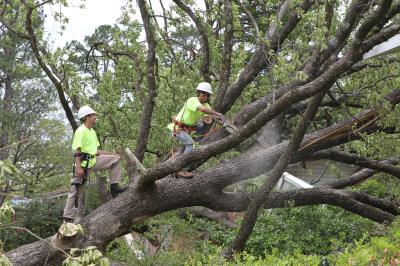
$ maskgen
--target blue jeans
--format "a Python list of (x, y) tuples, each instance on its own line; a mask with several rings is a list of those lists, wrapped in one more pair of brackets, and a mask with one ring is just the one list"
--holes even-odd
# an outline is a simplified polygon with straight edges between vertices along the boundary
[(195, 125), (196, 129), (196, 134), (201, 136), (193, 139), (192, 136), (190, 134), (184, 131), (176, 132), (174, 136), (177, 139), (184, 145), (184, 154), (190, 153), (193, 149), (194, 145), (195, 142), (199, 142), (204, 138), (202, 135), (205, 133), (206, 129), (203, 122), (201, 122)]

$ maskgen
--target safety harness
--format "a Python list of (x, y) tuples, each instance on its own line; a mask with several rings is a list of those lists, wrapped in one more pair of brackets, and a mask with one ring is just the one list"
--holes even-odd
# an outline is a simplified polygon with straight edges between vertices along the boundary
[[(87, 154), (89, 153), (80, 152), (76, 152), (75, 154), (74, 152), (73, 169), (73, 176), (74, 178), (77, 177), (75, 171), (76, 164), (75, 161), (75, 157), (80, 157), (82, 166), (83, 162), (86, 162), (85, 166), (83, 167), (84, 171), (84, 176), (78, 178), (83, 178), (82, 183), (72, 183), (76, 188), (77, 190), (79, 185), (84, 184), (88, 175), (88, 172), (89, 160), (95, 158), (95, 155)], [(76, 209), (78, 206), (78, 197), (75, 197), (75, 201), (74, 203)]]
[(173, 132), (176, 133), (181, 132), (179, 131), (184, 131), (190, 134), (191, 133), (195, 131), (196, 131), (197, 128), (194, 126), (190, 126), (183, 123), (174, 119), (174, 123)]

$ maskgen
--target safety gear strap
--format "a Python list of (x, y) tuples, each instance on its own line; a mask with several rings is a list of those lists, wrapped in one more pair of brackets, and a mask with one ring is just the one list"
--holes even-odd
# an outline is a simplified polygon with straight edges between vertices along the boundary
[(175, 120), (174, 121), (174, 125), (173, 132), (175, 133), (183, 130), (184, 131), (190, 134), (192, 132), (196, 131), (197, 128), (194, 126), (190, 126), (183, 123), (179, 121)]

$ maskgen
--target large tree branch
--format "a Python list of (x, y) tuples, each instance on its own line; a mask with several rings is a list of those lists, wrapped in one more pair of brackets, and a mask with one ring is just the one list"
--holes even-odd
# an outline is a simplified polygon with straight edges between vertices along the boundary
[(398, 178), (400, 178), (400, 168), (396, 167), (391, 164), (368, 158), (361, 157), (356, 154), (352, 154), (337, 150), (331, 150), (327, 150), (321, 151), (311, 154), (305, 156), (307, 160), (312, 160), (327, 159), (344, 163), (357, 165), (359, 166), (376, 170), (396, 176)]
[(222, 105), (225, 93), (227, 89), (231, 72), (231, 60), (233, 44), (233, 40), (234, 34), (233, 29), (232, 0), (224, 0), (225, 20), (224, 44), (222, 64), (222, 69), (220, 74), (220, 78), (218, 92), (214, 105), (218, 106)]
[(68, 120), (74, 132), (78, 127), (71, 109), (65, 96), (63, 87), (62, 82), (60, 79), (50, 66), (45, 62), (39, 50), (44, 50), (39, 48), (39, 44), (35, 33), (32, 24), (32, 15), (35, 7), (31, 7), (30, 4), (25, 4), (27, 10), (25, 24), (26, 31), (28, 32), (29, 39), (31, 46), (33, 52), (38, 63), (56, 88), (59, 99)]
[[(72, 247), (82, 247), (94, 245), (103, 250), (112, 239), (128, 232), (129, 228), (133, 223), (141, 221), (149, 217), (170, 210), (190, 206), (203, 206), (220, 211), (243, 211), (247, 209), (252, 195), (247, 193), (225, 193), (214, 189), (212, 181), (219, 177), (210, 175), (204, 179), (195, 177), (191, 180), (175, 179), (161, 180), (157, 185), (157, 189), (151, 190), (145, 193), (132, 189), (116, 198), (112, 199), (94, 211), (84, 219), (83, 223), (85, 234), (70, 240), (60, 240), (55, 236), (45, 239), (57, 245), (61, 249), (67, 250)], [(328, 204), (337, 206), (380, 223), (393, 221), (394, 215), (378, 208), (373, 207), (354, 199), (352, 194), (344, 191), (319, 188), (272, 193), (267, 199), (264, 208), (281, 208), (287, 206), (288, 201), (297, 206), (301, 206), (321, 204)], [(51, 265), (59, 263), (63, 258), (59, 251), (47, 243), (39, 241), (34, 243), (22, 246), (5, 254), (15, 265), (43, 265), (46, 260)], [(399, 210), (394, 205), (390, 210)]]
[(143, 161), (147, 145), (150, 132), (152, 116), (155, 103), (155, 99), (157, 95), (156, 76), (155, 70), (156, 58), (155, 52), (156, 48), (156, 43), (147, 8), (144, 0), (138, 0), (138, 3), (140, 10), (145, 29), (148, 46), (148, 50), (146, 64), (146, 72), (147, 78), (148, 94), (144, 104), (144, 106), (140, 121), (140, 128), (138, 138), (136, 144), (135, 154), (139, 161)]
[[(168, 161), (160, 164), (146, 171), (142, 177), (140, 182), (140, 186), (144, 187), (161, 178), (171, 173), (178, 171), (188, 164), (197, 161), (209, 158), (222, 152), (226, 151), (240, 143), (251, 136), (269, 121), (285, 110), (290, 105), (308, 98), (331, 86), (335, 81), (339, 77), (349, 68), (355, 63), (359, 61), (362, 55), (368, 47), (366, 46), (362, 49), (351, 49), (346, 55), (336, 62), (323, 73), (312, 81), (304, 85), (291, 90), (280, 98), (273, 104), (264, 110), (258, 113), (252, 120), (232, 134), (221, 140), (216, 141), (211, 144), (205, 145), (190, 153), (179, 156), (174, 162)], [(372, 42), (379, 43), (384, 39), (390, 38), (400, 30), (400, 26), (383, 34), (380, 37), (370, 41), (369, 46)], [(366, 118), (370, 119), (370, 116), (376, 117), (376, 111), (367, 112)], [(301, 147), (304, 149), (307, 147)]]
[(400, 206), (394, 203), (389, 202), (389, 201), (372, 196), (365, 193), (354, 191), (346, 191), (346, 193), (356, 200), (363, 203), (367, 204), (370, 206), (377, 208), (381, 210), (392, 214), (396, 216), (400, 214)]
[[(355, 185), (361, 182), (366, 180), (374, 175), (379, 172), (378, 170), (367, 168), (365, 168), (359, 171), (358, 171), (347, 178), (343, 178), (323, 185), (325, 187), (336, 189), (339, 189)], [(392, 165), (398, 164), (398, 161), (390, 160), (382, 160), (384, 161), (379, 161), (386, 164), (394, 164)]]
[[(169, 210), (190, 206), (203, 206), (217, 210), (226, 211), (246, 211), (251, 196), (241, 197), (236, 194), (227, 198), (225, 193), (220, 193), (224, 187), (233, 183), (250, 178), (255, 177), (272, 169), (287, 144), (283, 142), (267, 150), (261, 150), (252, 154), (247, 154), (224, 163), (195, 176), (192, 180), (166, 178), (157, 182), (156, 186), (144, 192), (133, 188), (120, 196), (106, 203), (86, 217), (83, 222), (87, 234), (78, 240), (61, 244), (64, 248), (73, 246), (80, 247), (91, 245), (96, 245), (103, 248), (114, 238), (126, 232), (132, 223), (163, 212)], [(378, 222), (391, 221), (394, 216), (348, 198), (343, 199), (343, 194), (326, 192), (323, 188), (321, 191), (315, 194), (308, 192), (289, 192), (274, 194), (268, 200), (267, 208), (284, 207), (287, 200), (295, 200), (296, 205), (330, 204), (338, 206)], [(47, 256), (51, 258), (57, 256), (57, 252), (39, 241), (19, 248), (7, 254), (14, 263), (31, 262), (23, 265), (35, 265), (42, 264)], [(319, 133), (315, 132), (306, 136), (303, 145), (311, 140), (314, 140)], [(316, 146), (323, 147), (329, 146), (329, 137), (315, 144)], [(350, 140), (347, 135), (341, 139), (342, 143)], [(321, 130), (320, 135), (325, 135), (327, 131)], [(43, 258), (41, 254), (47, 254)]]
[[(346, 210), (380, 223), (385, 223), (393, 221), (396, 215), (400, 215), (400, 208), (396, 205), (362, 193), (355, 193), (342, 190), (338, 190), (322, 188), (314, 188), (310, 189), (302, 189), (279, 192), (274, 192), (269, 195), (262, 206), (267, 209), (280, 208), (285, 208), (289, 203), (293, 206), (303, 206), (323, 204), (327, 204), (340, 207)], [(213, 200), (208, 207), (215, 210), (220, 210), (236, 212), (240, 212), (246, 209), (254, 195), (249, 193), (242, 192), (240, 193), (221, 193), (214, 196)], [(369, 206), (369, 203), (374, 204)]]

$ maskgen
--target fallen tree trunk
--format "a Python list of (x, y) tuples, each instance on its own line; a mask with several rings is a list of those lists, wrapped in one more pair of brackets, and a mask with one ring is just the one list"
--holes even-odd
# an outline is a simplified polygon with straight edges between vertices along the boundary
[[(54, 236), (46, 239), (59, 248), (67, 251), (72, 247), (82, 247), (94, 245), (104, 250), (108, 243), (117, 237), (129, 232), (129, 227), (134, 223), (160, 213), (180, 207), (185, 207), (193, 205), (201, 205), (216, 210), (237, 212), (246, 210), (252, 196), (248, 193), (224, 193), (213, 189), (209, 182), (205, 182), (206, 175), (187, 180), (167, 178), (158, 182), (157, 186), (152, 190), (145, 193), (132, 189), (127, 192), (103, 205), (85, 218), (82, 224), (85, 230), (85, 234), (74, 239), (66, 241), (59, 240)], [(361, 202), (353, 198), (351, 194), (344, 191), (320, 188), (271, 193), (266, 201), (265, 208), (281, 208), (286, 206), (290, 200), (295, 206), (302, 206), (320, 204), (329, 204), (340, 207), (378, 222), (391, 222), (394, 218), (393, 214)], [(47, 260), (47, 265), (58, 265), (63, 258), (63, 254), (59, 250), (48, 244), (41, 241), (19, 247), (5, 255), (12, 261), (13, 265), (43, 265)], [(398, 211), (398, 207), (393, 206), (393, 209)], [(215, 180), (214, 176), (208, 179)]]
[[(135, 188), (131, 188), (126, 192), (104, 204), (83, 219), (82, 224), (86, 234), (67, 241), (58, 241), (55, 236), (47, 239), (65, 251), (73, 247), (82, 247), (94, 245), (104, 250), (108, 243), (118, 236), (128, 233), (131, 225), (144, 220), (157, 214), (176, 209), (192, 206), (202, 206), (220, 211), (245, 211), (252, 194), (242, 193), (231, 194), (222, 192), (226, 186), (264, 174), (273, 168), (280, 155), (287, 146), (287, 142), (283, 142), (266, 150), (260, 150), (251, 154), (246, 154), (222, 163), (218, 166), (201, 173), (197, 172), (192, 180), (176, 179), (169, 177), (159, 180), (145, 190), (139, 190)], [(299, 192), (284, 192), (272, 194), (268, 200), (267, 208), (284, 207), (287, 200), (295, 200), (296, 204), (302, 205), (323, 204), (332, 204), (346, 209), (379, 222), (393, 220), (393, 214), (389, 214), (378, 209), (357, 201), (348, 199), (343, 201), (339, 199), (350, 196), (327, 189), (316, 189), (317, 194), (310, 194), (311, 190)], [(46, 243), (39, 241), (34, 243), (22, 246), (6, 254), (15, 265), (42, 265), (47, 260), (48, 265), (57, 265), (63, 257), (57, 249)], [(326, 138), (314, 144), (313, 150), (339, 144), (337, 139)], [(319, 135), (317, 131), (306, 136), (303, 144)], [(349, 141), (349, 138), (338, 138), (343, 143)], [(292, 162), (300, 161), (302, 157), (298, 156)], [(325, 130), (320, 130), (320, 137), (324, 134)]]
[[(221, 192), (226, 186), (261, 175), (271, 170), (286, 147), (288, 142), (283, 142), (266, 150), (259, 150), (250, 154), (243, 154), (236, 158), (232, 159), (202, 173), (196, 172), (194, 178), (190, 180), (176, 179), (169, 177), (159, 180), (144, 190), (133, 188), (104, 204), (83, 219), (82, 224), (85, 230), (85, 235), (65, 242), (58, 241), (55, 236), (47, 239), (62, 249), (67, 250), (72, 247), (82, 247), (94, 245), (104, 250), (108, 243), (115, 238), (128, 232), (131, 225), (163, 212), (191, 206), (202, 206), (221, 211), (246, 211), (251, 194), (227, 194)], [(359, 117), (376, 117), (362, 113), (358, 116), (330, 127), (306, 135), (301, 145), (304, 149), (293, 159), (292, 163), (301, 161), (304, 154), (332, 147), (359, 137), (359, 133), (364, 131), (371, 133), (378, 129), (376, 124), (367, 119), (359, 119)], [(282, 194), (272, 194), (267, 208), (283, 207), (286, 201), (298, 197), (297, 204), (331, 204), (339, 206), (376, 221), (389, 221), (393, 220), (393, 214), (388, 214), (366, 204), (350, 201), (344, 202), (338, 201), (338, 195), (332, 196), (327, 196), (326, 192), (314, 195), (294, 192)], [(57, 265), (62, 257), (60, 251), (46, 243), (40, 241), (22, 246), (6, 254), (15, 265), (38, 265), (46, 263)], [(360, 130), (355, 130), (347, 125), (356, 124)], [(333, 130), (336, 134), (330, 134)], [(231, 206), (233, 202), (237, 206)], [(277, 195), (288, 195), (278, 197)], [(400, 94), (400, 90), (395, 91)], [(334, 190), (324, 190), (333, 192)]]

